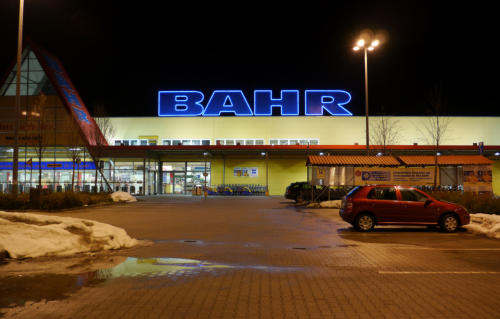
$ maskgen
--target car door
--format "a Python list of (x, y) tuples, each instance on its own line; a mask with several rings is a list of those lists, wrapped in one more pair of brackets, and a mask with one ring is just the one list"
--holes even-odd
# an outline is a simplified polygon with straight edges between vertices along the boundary
[(401, 219), (404, 221), (414, 223), (434, 223), (436, 220), (436, 212), (435, 207), (431, 204), (426, 206), (426, 202), (429, 198), (423, 194), (411, 188), (399, 188), (400, 193), (402, 210), (401, 211)]
[(389, 187), (375, 187), (370, 190), (367, 195), (367, 201), (368, 209), (374, 213), (377, 219), (377, 223), (382, 223), (397, 222), (401, 210), (400, 203), (397, 199), (396, 191), (394, 187)]

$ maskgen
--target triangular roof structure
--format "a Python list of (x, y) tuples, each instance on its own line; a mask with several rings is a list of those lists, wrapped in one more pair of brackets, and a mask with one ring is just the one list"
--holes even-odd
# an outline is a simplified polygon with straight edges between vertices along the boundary
[[(105, 139), (96, 123), (89, 113), (77, 90), (76, 89), (59, 59), (27, 38), (23, 51), (21, 69), (23, 88), (21, 92), (21, 96), (31, 96), (40, 94), (42, 92), (47, 95), (57, 95), (60, 99), (79, 130), (83, 139), (88, 146), (107, 145), (106, 139)], [(16, 64), (13, 62), (10, 71), (0, 84), (0, 96), (16, 96)]]

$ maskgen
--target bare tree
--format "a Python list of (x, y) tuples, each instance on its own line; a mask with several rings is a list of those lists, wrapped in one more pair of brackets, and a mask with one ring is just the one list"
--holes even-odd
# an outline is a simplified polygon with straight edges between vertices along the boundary
[(91, 137), (95, 144), (90, 148), (91, 154), (93, 158), (96, 165), (95, 179), (94, 184), (95, 188), (95, 192), (97, 192), (98, 176), (99, 172), (101, 175), (101, 185), (102, 183), (102, 176), (103, 172), (101, 171), (100, 162), (103, 155), (104, 147), (108, 145), (108, 140), (110, 140), (114, 137), (115, 131), (113, 126), (110, 120), (106, 115), (106, 111), (102, 105), (97, 105), (94, 109), (94, 119), (97, 125), (91, 132)]
[(372, 144), (382, 146), (382, 152), (385, 156), (387, 150), (387, 146), (394, 145), (399, 143), (399, 132), (400, 128), (398, 123), (400, 122), (389, 117), (380, 116), (374, 123), (372, 119), (373, 126), (371, 138), (372, 140)]
[(40, 95), (35, 98), (27, 125), (31, 133), (30, 139), (38, 159), (39, 166), (38, 167), (38, 189), (41, 190), (42, 184), (42, 159), (47, 147), (53, 140), (52, 132), (54, 123), (47, 104), (47, 98), (41, 91)]
[(442, 117), (446, 105), (446, 101), (444, 100), (441, 86), (436, 86), (431, 91), (429, 98), (429, 112), (431, 115), (424, 125), (423, 132), (419, 129), (427, 143), (434, 146), (434, 187), (437, 187), (437, 177), (439, 172), (438, 167), (438, 156), (440, 148), (447, 136), (447, 132), (450, 122), (450, 118)]
[(79, 160), (82, 149), (83, 143), (82, 139), (78, 130), (72, 130), (68, 131), (68, 140), (69, 144), (68, 153), (69, 156), (72, 160), (72, 174), (71, 187), (71, 191), (74, 191), (75, 171), (75, 166), (79, 164)]

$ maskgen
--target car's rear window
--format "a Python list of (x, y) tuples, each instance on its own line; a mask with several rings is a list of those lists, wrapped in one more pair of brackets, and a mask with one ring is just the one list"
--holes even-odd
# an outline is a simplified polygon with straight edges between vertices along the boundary
[(359, 186), (354, 187), (352, 190), (351, 190), (348, 192), (346, 196), (352, 196), (360, 189), (362, 188)]

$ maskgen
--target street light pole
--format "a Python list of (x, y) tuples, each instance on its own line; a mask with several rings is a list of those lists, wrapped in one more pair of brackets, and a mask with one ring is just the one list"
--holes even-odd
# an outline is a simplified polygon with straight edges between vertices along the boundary
[(363, 47), (364, 55), (364, 62), (365, 84), (365, 103), (366, 129), (365, 127), (366, 135), (366, 145), (367, 155), (369, 155), (369, 119), (368, 86), (368, 51), (373, 51), (380, 43), (380, 41), (376, 39), (372, 39), (370, 46), (366, 47), (364, 39), (359, 39), (353, 49), (354, 51), (358, 51)]
[(364, 56), (365, 76), (365, 107), (366, 127), (366, 143), (367, 155), (369, 155), (369, 114), (368, 93), (368, 56), (367, 49), (365, 46), (364, 51)]
[(18, 172), (19, 150), (19, 145), (20, 107), (20, 88), (21, 74), (22, 52), (22, 42), (23, 20), (24, 4), (24, 0), (20, 0), (19, 18), (18, 41), (17, 53), (16, 86), (16, 103), (15, 112), (14, 135), (14, 141), (13, 164), (13, 184), (12, 193), (15, 198), (18, 194)]

